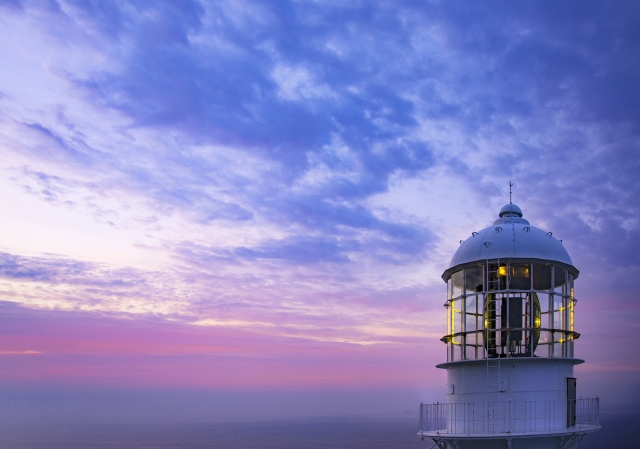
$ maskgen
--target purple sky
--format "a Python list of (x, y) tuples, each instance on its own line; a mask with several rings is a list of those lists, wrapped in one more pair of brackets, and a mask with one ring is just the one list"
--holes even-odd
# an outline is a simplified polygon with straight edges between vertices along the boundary
[[(638, 2), (288, 1), (162, 1), (0, 0), (0, 379), (0, 414), (19, 396), (21, 407), (41, 407), (36, 396), (20, 396), (18, 391), (38, 391), (45, 396), (79, 387), (88, 392), (139, 391), (256, 394), (268, 405), (275, 391), (324, 405), (304, 410), (321, 413), (413, 410), (420, 401), (438, 401), (445, 377), (433, 365), (445, 360), (445, 285), (440, 278), (460, 240), (491, 223), (508, 199), (508, 180), (515, 180), (514, 200), (532, 223), (562, 239), (581, 275), (576, 285), (577, 356), (588, 361), (577, 369), (580, 396), (601, 396), (604, 408), (629, 407), (640, 397), (640, 304), (634, 284), (640, 276), (640, 11)], [(299, 414), (293, 398), (277, 410)], [(380, 392), (375, 407), (365, 399)]]

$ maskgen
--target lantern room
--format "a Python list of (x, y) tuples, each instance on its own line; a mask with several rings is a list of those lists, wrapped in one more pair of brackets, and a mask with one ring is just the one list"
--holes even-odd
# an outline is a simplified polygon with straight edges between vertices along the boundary
[(551, 234), (533, 226), (523, 217), (521, 209), (513, 203), (503, 207), (493, 225), (472, 234), (466, 240), (462, 241), (443, 277), (447, 285), (447, 334), (441, 340), (447, 344), (447, 362), (455, 361), (515, 357), (574, 357), (574, 342), (580, 335), (574, 331), (574, 281), (579, 275), (562, 243)]

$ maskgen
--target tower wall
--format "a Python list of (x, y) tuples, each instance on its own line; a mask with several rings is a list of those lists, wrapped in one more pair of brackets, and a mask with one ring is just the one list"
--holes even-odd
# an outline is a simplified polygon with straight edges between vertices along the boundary
[(563, 401), (567, 399), (567, 378), (574, 378), (574, 365), (583, 363), (583, 360), (560, 358), (555, 359), (545, 358), (509, 358), (498, 361), (493, 360), (489, 361), (483, 360), (458, 362), (442, 364), (437, 367), (447, 369), (447, 380), (448, 386), (447, 403), (488, 402), (503, 401), (537, 401), (554, 400)]
[(560, 431), (567, 429), (567, 378), (573, 378), (573, 366), (583, 361), (572, 359), (542, 359), (523, 358), (499, 360), (464, 362), (446, 364), (448, 382), (447, 409), (447, 430), (454, 433), (511, 433), (520, 434), (529, 432)]

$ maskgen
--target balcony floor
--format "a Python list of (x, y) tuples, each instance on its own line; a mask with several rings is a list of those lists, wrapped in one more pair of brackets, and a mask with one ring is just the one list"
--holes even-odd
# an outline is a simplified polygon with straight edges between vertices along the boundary
[(436, 438), (477, 439), (491, 439), (514, 438), (530, 438), (537, 437), (554, 436), (588, 433), (599, 431), (602, 426), (594, 424), (580, 424), (575, 426), (564, 429), (551, 431), (529, 432), (520, 433), (516, 432), (476, 433), (453, 433), (443, 429), (440, 431), (419, 431), (418, 435), (423, 437)]

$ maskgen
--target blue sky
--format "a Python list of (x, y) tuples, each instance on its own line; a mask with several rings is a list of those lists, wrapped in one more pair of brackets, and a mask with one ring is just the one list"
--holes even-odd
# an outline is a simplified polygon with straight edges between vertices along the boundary
[[(347, 388), (430, 388), (443, 383), (433, 364), (444, 359), (445, 287), (440, 278), (460, 240), (491, 223), (508, 197), (508, 180), (515, 181), (514, 199), (531, 222), (561, 238), (581, 273), (577, 286), (578, 355), (588, 360), (581, 374), (590, 390), (610, 375), (637, 388), (638, 349), (631, 344), (640, 314), (634, 281), (640, 274), (639, 168), (640, 116), (640, 7), (636, 2), (286, 1), (5, 1), (0, 1), (0, 197), (0, 298), (11, 317), (0, 353), (13, 368), (4, 381), (24, 385), (25, 373), (41, 372), (29, 382), (62, 385), (81, 380), (93, 388), (150, 384), (168, 388)], [(187, 353), (193, 360), (192, 376), (146, 374), (142, 366), (169, 366)], [(174, 336), (180, 347), (167, 353), (147, 343), (156, 338), (150, 320)], [(104, 364), (132, 348), (148, 365), (124, 361), (105, 378)], [(208, 343), (223, 339), (238, 364), (227, 364)], [(128, 350), (116, 337), (127, 326), (139, 326)], [(624, 392), (608, 386), (612, 404), (624, 403)], [(222, 364), (233, 367), (224, 379), (208, 375)], [(271, 342), (263, 355), (245, 354), (259, 342)], [(267, 377), (239, 376), (246, 363)], [(77, 338), (63, 332), (81, 325)]]

